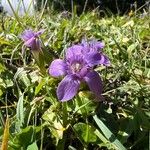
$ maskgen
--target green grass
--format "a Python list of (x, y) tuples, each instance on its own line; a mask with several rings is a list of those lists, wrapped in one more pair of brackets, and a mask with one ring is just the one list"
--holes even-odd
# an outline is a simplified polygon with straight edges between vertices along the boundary
[[(149, 120), (150, 114), (149, 110), (150, 90), (150, 34), (150, 27), (149, 14), (143, 16), (139, 14), (131, 16), (115, 16), (102, 18), (94, 11), (92, 12), (83, 14), (80, 16), (73, 15), (63, 16), (63, 14), (55, 14), (48, 12), (45, 14), (39, 13), (32, 17), (26, 16), (17, 20), (9, 17), (4, 17), (0, 29), (0, 144), (2, 140), (6, 118), (9, 117), (10, 123), (8, 145), (8, 150), (41, 150), (56, 149), (60, 150), (67, 149), (71, 150), (94, 149), (119, 149), (148, 150), (149, 133), (150, 125)], [(95, 38), (105, 43), (104, 53), (110, 58), (111, 64), (108, 68), (99, 66), (97, 70), (100, 74), (103, 80), (104, 85), (103, 90), (104, 102), (94, 102), (93, 97), (86, 86), (81, 88), (79, 93), (73, 100), (66, 103), (59, 102), (56, 96), (56, 88), (60, 80), (52, 78), (47, 74), (41, 74), (39, 69), (28, 49), (24, 58), (21, 53), (23, 44), (19, 36), (26, 28), (31, 28), (35, 30), (41, 29), (45, 29), (44, 33), (41, 37), (43, 44), (43, 50), (45, 54), (46, 66), (47, 69), (52, 60), (55, 59), (55, 55), (62, 57), (66, 48), (72, 44), (80, 42), (82, 38)]]

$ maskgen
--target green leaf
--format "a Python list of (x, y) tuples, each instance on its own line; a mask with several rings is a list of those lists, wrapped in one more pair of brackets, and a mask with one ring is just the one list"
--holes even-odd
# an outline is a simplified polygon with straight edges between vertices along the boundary
[(19, 100), (17, 104), (17, 111), (16, 109), (17, 113), (16, 111), (17, 118), (19, 122), (20, 128), (24, 122), (24, 112), (23, 108), (24, 110), (23, 105), (24, 94), (21, 94), (19, 98)]
[(0, 37), (0, 45), (11, 45), (11, 43), (9, 41), (2, 37)]
[(75, 113), (81, 113), (81, 114), (86, 116), (87, 115), (91, 112), (93, 112), (94, 111), (96, 106), (93, 101), (87, 98), (87, 94), (88, 93), (84, 92), (84, 95), (82, 91), (82, 95), (80, 91), (79, 96), (76, 97), (75, 101), (76, 105), (74, 106), (76, 106), (74, 112)]
[(17, 134), (16, 138), (18, 141), (21, 147), (27, 148), (25, 147), (27, 147), (35, 141), (35, 131), (33, 127), (31, 126), (29, 126), (24, 129), (18, 134)]
[(41, 81), (35, 89), (35, 95), (37, 95), (44, 85), (45, 85), (46, 81), (47, 80), (43, 79)]
[(0, 88), (0, 96), (2, 96), (3, 92)]
[(0, 64), (0, 73), (4, 71), (6, 69), (4, 65), (1, 63)]
[(71, 150), (77, 150), (77, 149), (70, 145), (69, 145), (68, 149)]
[(103, 134), (102, 134), (96, 129), (94, 133), (98, 136), (101, 141), (103, 141), (103, 143), (108, 143), (108, 141), (104, 136)]
[(35, 132), (36, 132), (34, 127), (33, 126), (29, 126), (23, 129), (19, 131), (21, 132), (14, 134), (15, 135), (11, 138), (13, 139), (9, 142), (9, 150), (27, 150), (27, 147), (29, 150), (31, 149), (36, 150), (38, 150), (33, 148), (36, 148), (35, 136)]
[(139, 43), (133, 43), (135, 44), (131, 44), (128, 48), (127, 51), (129, 58), (131, 57), (133, 49), (134, 50), (135, 50), (138, 44)]
[(44, 113), (42, 118), (44, 119), (46, 124), (50, 124), (50, 128), (49, 128), (51, 132), (52, 135), (56, 138), (57, 142), (61, 139), (62, 139), (63, 135), (63, 133), (65, 129), (62, 125), (62, 123), (63, 121), (59, 119), (58, 118), (57, 114), (54, 112), (57, 108), (58, 107), (54, 108), (56, 107), (52, 105), (47, 111), (44, 112), (46, 113)]
[(38, 148), (36, 142), (33, 143), (27, 147), (27, 150), (38, 150)]
[(105, 125), (97, 116), (96, 114), (94, 117), (93, 117), (98, 126), (101, 130), (105, 136), (115, 147), (116, 148), (119, 150), (126, 150), (126, 149), (121, 143), (115, 136)]
[[(24, 70), (24, 68), (18, 68), (16, 73), (15, 73), (15, 75), (14, 75), (14, 80), (17, 82), (18, 81), (19, 83), (22, 84), (23, 87), (26, 88), (26, 87), (29, 87), (31, 85), (31, 82), (30, 79), (28, 78), (27, 71)], [(17, 80), (18, 79), (18, 80)]]
[(77, 133), (81, 139), (82, 138), (85, 142), (89, 143), (92, 142), (96, 142), (97, 138), (97, 137), (94, 133), (95, 129), (91, 126), (87, 124), (83, 123), (78, 123), (74, 125), (74, 128)]

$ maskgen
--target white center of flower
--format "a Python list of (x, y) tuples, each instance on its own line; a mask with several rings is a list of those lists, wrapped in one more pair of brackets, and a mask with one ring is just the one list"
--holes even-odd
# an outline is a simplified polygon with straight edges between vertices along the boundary
[(82, 66), (80, 63), (75, 63), (71, 65), (71, 69), (73, 73), (79, 72), (81, 70)]

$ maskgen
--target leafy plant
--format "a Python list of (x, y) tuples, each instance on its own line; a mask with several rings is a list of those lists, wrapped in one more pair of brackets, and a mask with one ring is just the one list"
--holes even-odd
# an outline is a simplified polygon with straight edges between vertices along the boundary
[[(4, 24), (0, 28), (0, 120), (0, 143), (3, 142), (6, 118), (9, 117), (9, 128), (8, 149), (12, 150), (49, 149), (80, 149), (138, 149), (148, 150), (148, 146), (149, 130), (150, 126), (149, 119), (150, 114), (149, 110), (150, 80), (150, 60), (149, 30), (149, 16), (140, 14), (131, 16), (116, 16), (101, 18), (95, 10), (81, 15), (77, 16), (75, 12), (71, 14), (65, 15), (61, 13), (56, 14), (47, 10), (47, 13), (37, 11), (35, 16), (30, 16), (18, 17), (17, 19), (8, 16), (4, 18)], [(55, 59), (64, 56), (64, 53), (69, 46), (79, 43), (85, 37), (89, 39), (95, 38), (105, 43), (105, 47), (103, 51), (110, 59), (111, 65), (106, 68), (102, 66), (96, 68), (96, 70), (101, 76), (103, 80), (103, 89), (102, 94), (105, 100), (98, 102), (94, 101), (94, 96), (89, 90), (88, 86), (82, 83), (78, 94), (70, 101), (61, 103), (57, 98), (56, 93), (57, 84), (61, 81), (61, 77), (57, 79), (52, 77), (48, 73), (48, 68), (51, 62)], [(31, 52), (29, 47), (22, 56), (22, 48), (23, 42), (21, 41), (20, 36), (24, 29), (32, 29), (37, 32), (40, 29), (45, 29), (44, 33), (40, 36), (41, 42), (41, 48), (43, 52), (46, 72), (45, 74), (42, 73)]]

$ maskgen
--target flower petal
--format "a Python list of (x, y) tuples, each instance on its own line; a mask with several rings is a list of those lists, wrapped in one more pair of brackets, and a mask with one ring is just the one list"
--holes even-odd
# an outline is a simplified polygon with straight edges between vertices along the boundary
[(29, 40), (25, 41), (24, 45), (28, 47), (33, 47), (31, 46), (35, 45), (36, 42), (34, 37), (30, 38)]
[(62, 101), (62, 102), (70, 100), (76, 95), (79, 88), (80, 82), (77, 78), (72, 75), (67, 75), (59, 84), (57, 90), (57, 95), (58, 99)]
[(26, 30), (22, 33), (21, 38), (23, 41), (27, 41), (36, 35), (35, 34), (31, 29), (27, 30)]
[(87, 74), (84, 78), (84, 79), (87, 83), (90, 89), (97, 97), (101, 97), (102, 89), (102, 83), (101, 79), (99, 75), (96, 71), (94, 71), (87, 73)]
[(106, 55), (102, 54), (101, 55), (101, 59), (100, 64), (102, 64), (106, 66), (109, 66), (110, 65), (110, 61), (108, 57)]
[(93, 51), (97, 52), (103, 48), (104, 48), (104, 43), (96, 40), (97, 39), (94, 39), (89, 41), (85, 39), (83, 39), (81, 43), (83, 46), (86, 52), (95, 52)]
[(54, 60), (51, 64), (49, 68), (49, 74), (54, 77), (62, 76), (66, 74), (67, 69), (67, 65), (64, 60), (59, 59), (55, 59), (57, 60)]
[(74, 57), (76, 55), (82, 55), (82, 50), (84, 48), (80, 45), (74, 45), (72, 46), (66, 50), (66, 59), (68, 59)]
[(88, 65), (92, 67), (93, 66), (101, 64), (101, 61), (102, 57), (100, 53), (96, 52), (90, 52), (85, 55), (85, 59)]
[(36, 32), (35, 36), (36, 35), (38, 36), (44, 33), (45, 29), (41, 29), (40, 31)]
[(98, 65), (102, 64), (107, 66), (111, 63), (110, 62), (107, 56), (101, 53), (95, 52), (91, 52), (85, 55), (85, 59), (88, 65), (92, 67), (96, 65)]
[(25, 42), (24, 45), (30, 48), (32, 49), (30, 50), (39, 50), (41, 48), (41, 44), (40, 40), (35, 38), (36, 37), (32, 37), (32, 38)]
[(96, 51), (97, 49), (97, 51), (102, 49), (103, 47), (104, 49), (105, 44), (104, 43), (99, 41), (93, 40), (94, 41), (90, 41), (91, 47), (93, 47)]

